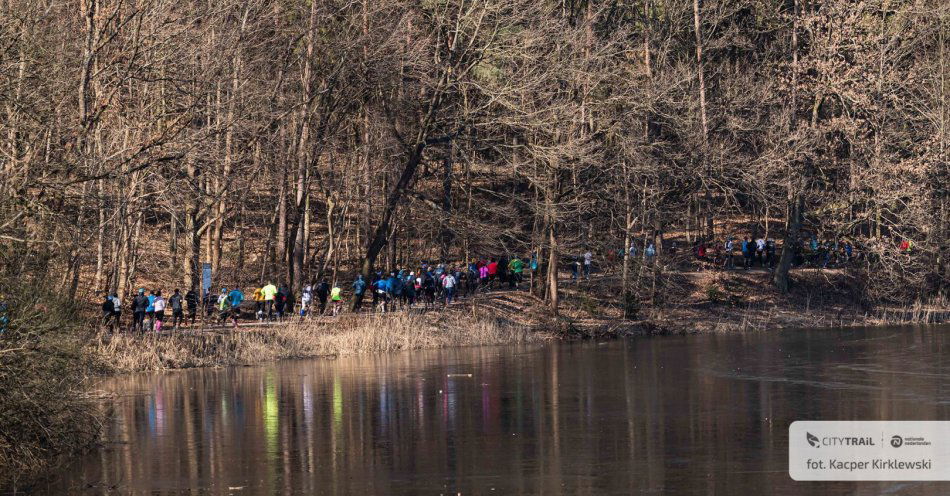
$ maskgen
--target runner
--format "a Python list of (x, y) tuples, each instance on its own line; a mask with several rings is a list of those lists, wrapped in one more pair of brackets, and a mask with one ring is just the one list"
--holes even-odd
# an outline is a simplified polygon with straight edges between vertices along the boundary
[(230, 307), (229, 294), (227, 288), (222, 287), (220, 293), (217, 298), (217, 308), (219, 312), (218, 320), (221, 325), (225, 325), (230, 313)]
[(327, 302), (331, 289), (328, 280), (324, 278), (317, 287), (315, 292), (319, 303), (319, 310), (318, 314), (323, 315), (326, 310)]
[(401, 296), (401, 287), (398, 282), (398, 279), (395, 272), (391, 272), (389, 278), (386, 280), (387, 290), (386, 296), (387, 300), (387, 311), (394, 311), (397, 303), (396, 298), (396, 290), (398, 286)]
[(425, 308), (427, 309), (435, 305), (436, 281), (434, 274), (430, 271), (426, 271), (422, 276), (422, 289), (424, 297)]
[(583, 254), (583, 262), (584, 278), (589, 281), (591, 272), (593, 255), (589, 249)]
[(0, 336), (4, 333), (10, 321), (9, 314), (9, 307), (8, 303), (4, 299), (3, 294), (0, 294)]
[(491, 258), (491, 260), (488, 264), (488, 284), (490, 288), (494, 288), (495, 280), (497, 276), (498, 264), (495, 258)]
[(388, 281), (380, 276), (375, 282), (374, 303), (374, 311), (380, 311), (384, 312), (386, 311), (388, 295)]
[(651, 263), (656, 255), (656, 249), (654, 244), (650, 242), (645, 251), (645, 255), (648, 259)]
[(163, 323), (166, 305), (166, 300), (163, 298), (160, 290), (155, 292), (152, 304), (153, 308), (154, 324), (154, 331), (157, 333), (161, 332), (162, 325)]
[(111, 295), (107, 292), (102, 294), (104, 299), (101, 305), (102, 313), (102, 325), (108, 329), (109, 325), (113, 318), (114, 310), (114, 304)]
[(235, 329), (238, 327), (238, 321), (241, 315), (240, 310), (240, 304), (244, 301), (245, 297), (242, 291), (237, 287), (230, 292), (228, 297), (230, 305), (230, 313)]
[(470, 262), (465, 273), (466, 291), (469, 296), (474, 295), (478, 288), (480, 278), (479, 273), (479, 269), (476, 262)]
[(114, 324), (116, 331), (121, 330), (121, 314), (122, 310), (121, 303), (122, 303), (116, 293), (113, 293), (111, 298), (113, 303), (114, 310), (113, 311)]
[(264, 308), (268, 321), (273, 320), (274, 306), (274, 301), (279, 289), (269, 281), (262, 289), (264, 300)]
[(393, 272), (389, 280), (391, 296), (392, 296), (391, 300), (393, 309), (395, 310), (402, 306), (403, 303), (405, 282), (401, 272)]
[[(509, 262), (507, 256), (504, 256), (499, 259), (497, 268), (498, 278), (503, 288), (509, 282), (508, 265)], [(456, 282), (459, 283), (458, 279)]]
[(414, 305), (417, 295), (417, 291), (415, 282), (416, 280), (414, 272), (410, 272), (406, 277), (403, 290), (407, 305), (410, 309)]
[(734, 268), (734, 261), (733, 257), (734, 243), (733, 238), (729, 237), (725, 243), (724, 248), (724, 255), (723, 268), (728, 269)]
[(489, 270), (487, 264), (481, 263), (479, 269), (479, 286), (482, 291), (487, 291), (488, 287), (489, 275)]
[(776, 251), (775, 247), (775, 243), (773, 239), (768, 239), (766, 242), (766, 254), (767, 264), (770, 269), (774, 268), (775, 262), (775, 255)]
[(145, 318), (149, 305), (149, 301), (145, 294), (145, 288), (140, 288), (137, 295), (133, 300), (131, 305), (133, 313), (133, 324), (132, 329), (135, 331), (144, 332), (145, 327), (144, 326)]
[(332, 315), (337, 316), (340, 312), (342, 308), (342, 304), (343, 300), (342, 295), (342, 290), (338, 285), (334, 284), (330, 294), (330, 298), (332, 302)]
[(262, 287), (257, 287), (253, 294), (253, 299), (255, 303), (255, 318), (259, 321), (263, 321), (264, 317), (264, 305), (265, 303), (263, 289)]
[(148, 306), (146, 310), (146, 328), (150, 330), (154, 329), (154, 309), (155, 291), (151, 290), (147, 298), (148, 300)]
[(355, 300), (354, 305), (354, 311), (358, 312), (360, 309), (366, 288), (366, 283), (361, 274), (356, 276), (357, 277), (352, 286), (353, 287)]
[(766, 242), (764, 238), (760, 237), (755, 240), (755, 257), (758, 262), (760, 267), (765, 267), (765, 258)]
[(195, 325), (199, 302), (199, 298), (197, 293), (193, 287), (188, 290), (185, 296), (185, 301), (187, 306), (188, 318), (190, 321), (190, 327)]
[(287, 303), (289, 299), (288, 297), (289, 293), (285, 287), (281, 286), (274, 297), (274, 304), (276, 316), (278, 322), (282, 321), (285, 311)]
[(381, 279), (381, 272), (377, 271), (372, 277), (372, 280), (369, 285), (370, 292), (372, 293), (372, 297), (373, 311), (375, 312), (377, 308), (381, 294), (378, 290), (379, 282)]
[(746, 236), (741, 243), (741, 249), (743, 256), (743, 269), (746, 270), (750, 269), (752, 265), (753, 250), (754, 250), (752, 241)]
[(446, 306), (451, 305), (453, 297), (455, 293), (455, 289), (457, 282), (456, 278), (451, 272), (447, 272), (445, 276), (442, 281), (442, 285), (444, 289), (445, 303)]
[(217, 296), (211, 293), (210, 288), (204, 295), (205, 320), (211, 322), (217, 306)]
[(312, 296), (313, 290), (312, 286), (308, 284), (303, 288), (301, 298), (301, 305), (300, 312), (301, 322), (307, 314), (312, 300)]
[(173, 316), (173, 330), (177, 330), (184, 321), (183, 297), (180, 293), (180, 289), (175, 288), (173, 295), (169, 299), (169, 304), (172, 310)]
[(510, 281), (509, 285), (510, 289), (518, 289), (519, 286), (522, 280), (523, 272), (525, 264), (521, 259), (515, 256), (509, 264), (509, 269), (511, 273)]

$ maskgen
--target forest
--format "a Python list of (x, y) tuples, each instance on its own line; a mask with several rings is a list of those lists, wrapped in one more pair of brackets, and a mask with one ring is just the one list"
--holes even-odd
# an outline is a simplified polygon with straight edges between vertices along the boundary
[[(932, 0), (0, 0), (0, 488), (89, 449), (103, 424), (95, 378), (111, 372), (270, 361), (280, 358), (508, 342), (578, 335), (582, 318), (615, 338), (621, 324), (651, 330), (692, 325), (700, 330), (830, 326), (882, 322), (926, 321), (946, 308), (950, 260), (950, 101), (950, 1)], [(517, 256), (530, 261), (530, 292), (497, 291), (493, 306), (475, 297), (454, 312), (340, 317), (303, 325), (251, 327), (248, 332), (107, 333), (92, 324), (102, 293), (116, 293), (127, 306), (137, 289), (196, 288), (209, 264), (215, 289), (280, 284), (298, 296), (302, 287), (325, 277), (348, 288), (358, 272), (369, 281), (376, 271)], [(770, 240), (769, 268), (723, 272), (702, 253), (747, 237)], [(853, 247), (856, 255), (826, 271), (801, 269), (803, 251), (812, 256), (819, 245)], [(567, 277), (580, 254), (595, 259), (595, 280), (574, 284)]]
[[(211, 263), (216, 284), (256, 284), (272, 279), (295, 289), (319, 277), (345, 278), (424, 260), (458, 261), (496, 255), (537, 255), (546, 283), (538, 286), (556, 313), (558, 267), (566, 267), (565, 257), (591, 249), (600, 254), (648, 241), (664, 251), (664, 238), (716, 246), (729, 236), (768, 236), (787, 248), (809, 237), (853, 242), (869, 255), (847, 269), (866, 303), (915, 301), (944, 292), (950, 268), (948, 235), (950, 4), (942, 0), (361, 0), (221, 0), (210, 2), (159, 0), (3, 0), (0, 7), (0, 272), (4, 287), (39, 283), (67, 299), (88, 299), (105, 290), (125, 295), (144, 284), (198, 285), (202, 263)], [(772, 282), (786, 292), (794, 253), (783, 249)], [(635, 291), (634, 260), (621, 256), (624, 291)], [(912, 242), (913, 250), (896, 250), (903, 239)]]

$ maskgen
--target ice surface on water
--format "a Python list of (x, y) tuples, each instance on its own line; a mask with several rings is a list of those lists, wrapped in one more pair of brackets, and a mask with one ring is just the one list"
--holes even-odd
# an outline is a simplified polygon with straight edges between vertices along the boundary
[(613, 342), (519, 347), (464, 348), (323, 360), (289, 361), (265, 366), (120, 377), (103, 386), (124, 393), (114, 404), (102, 449), (73, 465), (42, 490), (50, 494), (313, 494), (479, 494), (896, 494), (933, 495), (950, 493), (947, 485), (892, 483), (795, 483), (787, 474), (787, 428), (792, 420), (950, 420), (950, 366), (945, 352), (949, 328), (903, 328), (876, 330), (811, 331), (655, 338)]

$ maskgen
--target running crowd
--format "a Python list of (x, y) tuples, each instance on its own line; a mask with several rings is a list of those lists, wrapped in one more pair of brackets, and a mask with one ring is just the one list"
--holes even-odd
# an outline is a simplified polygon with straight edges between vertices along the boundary
[[(747, 270), (757, 267), (772, 270), (777, 264), (780, 253), (774, 239), (763, 237), (747, 237), (739, 238), (730, 236), (719, 242), (698, 241), (693, 245), (692, 254), (696, 259), (706, 262), (711, 262), (714, 267), (725, 269), (741, 268)], [(792, 246), (792, 266), (821, 268), (844, 267), (857, 260), (872, 256), (873, 251), (859, 242), (846, 239), (822, 240), (817, 235), (810, 235), (802, 238)], [(658, 251), (654, 243), (633, 243), (629, 248), (629, 255), (636, 258), (639, 254), (639, 246), (647, 245), (643, 252), (643, 259), (648, 262), (654, 261), (658, 255)], [(580, 272), (581, 260), (583, 260), (585, 276), (589, 273), (590, 253), (575, 258), (572, 273), (576, 280)], [(892, 246), (898, 253), (909, 254), (914, 250), (913, 242), (906, 239), (900, 239)], [(674, 240), (667, 249), (670, 255), (679, 256), (677, 244)], [(625, 253), (621, 249), (608, 254), (608, 262)], [(888, 243), (886, 237), (884, 243)]]
[[(305, 284), (298, 301), (288, 288), (270, 283), (249, 290), (250, 298), (239, 288), (221, 287), (217, 293), (210, 291), (201, 296), (195, 288), (183, 294), (179, 288), (166, 298), (162, 290), (139, 289), (128, 305), (132, 317), (128, 329), (133, 332), (160, 331), (167, 328), (178, 329), (183, 326), (195, 327), (201, 315), (201, 323), (237, 326), (245, 312), (254, 311), (246, 316), (260, 322), (281, 322), (293, 316), (303, 319), (317, 315), (339, 315), (343, 310), (344, 292), (340, 285), (325, 278), (316, 284)], [(359, 311), (371, 300), (370, 311), (387, 312), (412, 309), (417, 306), (428, 309), (447, 306), (460, 297), (501, 287), (517, 290), (523, 281), (525, 270), (537, 270), (537, 259), (532, 257), (529, 263), (518, 257), (474, 261), (466, 265), (450, 266), (443, 264), (431, 265), (423, 263), (417, 269), (397, 269), (388, 273), (376, 272), (368, 282), (359, 274), (350, 286), (355, 310)], [(103, 293), (102, 308), (102, 326), (116, 330), (122, 329), (122, 301), (116, 293)], [(171, 320), (166, 322), (170, 310)]]
[[(260, 322), (281, 322), (292, 316), (302, 319), (318, 315), (339, 315), (344, 307), (344, 290), (336, 280), (331, 284), (325, 277), (318, 283), (304, 284), (298, 301), (287, 287), (269, 283), (249, 290), (250, 298), (239, 288), (220, 287), (217, 293), (208, 290), (203, 296), (194, 288), (183, 294), (177, 288), (166, 298), (161, 290), (139, 289), (127, 306), (133, 316), (128, 328), (133, 332), (160, 331), (166, 326), (166, 311), (172, 313), (169, 325), (173, 329), (188, 326), (194, 327), (200, 315), (202, 324), (214, 323), (237, 326), (244, 314)], [(378, 270), (368, 281), (358, 274), (349, 286), (354, 311), (360, 311), (368, 304), (368, 311), (387, 312), (410, 309), (420, 306), (426, 310), (450, 305), (455, 299), (502, 287), (518, 290), (527, 271), (536, 271), (539, 263), (536, 256), (520, 258), (516, 256), (476, 260), (469, 263), (452, 265), (423, 263), (415, 268), (398, 268), (387, 273)], [(778, 262), (776, 243), (771, 238), (728, 237), (725, 241), (708, 245), (701, 241), (693, 245), (693, 256), (723, 269), (735, 269), (739, 259), (744, 270), (757, 266), (771, 270)], [(794, 246), (793, 266), (810, 265), (817, 268), (845, 265), (862, 256), (851, 241), (821, 241), (812, 235)], [(122, 329), (122, 302), (116, 293), (103, 293), (102, 325), (114, 329)], [(590, 279), (595, 255), (588, 249), (581, 255), (568, 257), (572, 280)], [(629, 257), (636, 258), (643, 245), (643, 260), (653, 262), (659, 254), (654, 243), (633, 243), (628, 249)], [(607, 252), (607, 266), (613, 266), (624, 254), (624, 249)], [(902, 252), (909, 252), (914, 248), (909, 240), (902, 240), (897, 247)], [(680, 250), (674, 240), (666, 249), (670, 255), (677, 256)]]

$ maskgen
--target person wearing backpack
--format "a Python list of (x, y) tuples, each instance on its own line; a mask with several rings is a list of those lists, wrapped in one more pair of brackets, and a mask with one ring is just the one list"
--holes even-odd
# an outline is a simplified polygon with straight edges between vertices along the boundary
[(103, 294), (104, 299), (101, 305), (102, 313), (102, 326), (108, 327), (112, 320), (115, 307), (111, 295), (107, 292)]
[(316, 289), (316, 293), (317, 299), (319, 303), (319, 315), (323, 315), (326, 310), (327, 302), (331, 289), (328, 281), (325, 277), (318, 285)]
[(435, 284), (435, 277), (431, 271), (426, 271), (422, 276), (422, 287), (425, 303), (425, 308), (427, 309), (435, 304), (435, 295), (436, 291)]
[(173, 329), (176, 331), (184, 320), (184, 304), (183, 306), (184, 299), (180, 293), (180, 289), (175, 288), (173, 295), (169, 299), (169, 304), (172, 310), (173, 316)]
[(185, 296), (185, 300), (187, 308), (188, 313), (188, 317), (191, 327), (195, 325), (196, 318), (198, 313), (199, 299), (198, 293), (196, 292), (194, 286), (188, 290)]

